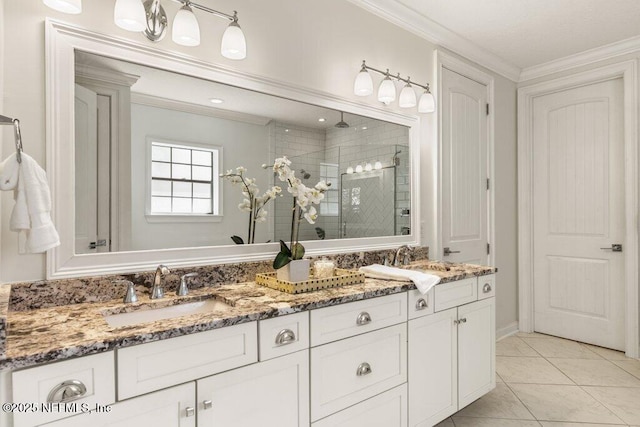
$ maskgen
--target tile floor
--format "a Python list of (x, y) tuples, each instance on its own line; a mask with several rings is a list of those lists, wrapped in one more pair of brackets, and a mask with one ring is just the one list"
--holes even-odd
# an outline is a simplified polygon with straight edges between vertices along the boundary
[(496, 389), (441, 423), (436, 427), (588, 427), (625, 426), (640, 427), (640, 360), (626, 358), (623, 353), (572, 341), (540, 334), (519, 333), (496, 343)]

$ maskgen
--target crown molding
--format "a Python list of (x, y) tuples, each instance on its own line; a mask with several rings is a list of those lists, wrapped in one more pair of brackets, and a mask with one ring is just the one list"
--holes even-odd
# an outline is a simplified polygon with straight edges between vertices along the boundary
[(265, 126), (269, 123), (271, 119), (251, 114), (227, 110), (219, 109), (181, 101), (173, 100), (156, 96), (131, 92), (131, 100), (132, 104), (142, 105), (160, 108), (211, 117), (230, 120), (257, 125), (261, 126)]
[(575, 54), (541, 64), (529, 67), (523, 69), (520, 76), (519, 82), (523, 82), (555, 73), (578, 67), (587, 65), (619, 56), (640, 51), (640, 36), (637, 36), (600, 47), (591, 49)]
[(467, 59), (476, 63), (515, 82), (520, 80), (520, 68), (509, 63), (498, 56), (462, 37), (432, 20), (395, 0), (347, 0), (350, 2), (436, 45), (441, 46), (462, 56)]

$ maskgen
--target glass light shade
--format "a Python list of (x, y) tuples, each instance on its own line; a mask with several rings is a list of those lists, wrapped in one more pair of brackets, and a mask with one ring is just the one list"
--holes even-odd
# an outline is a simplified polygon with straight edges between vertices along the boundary
[(367, 96), (373, 94), (373, 81), (371, 76), (367, 70), (361, 70), (358, 74), (355, 81), (354, 86), (354, 94), (358, 96)]
[(388, 77), (385, 77), (381, 83), (378, 89), (378, 100), (383, 103), (387, 105), (394, 101), (396, 98), (396, 90), (394, 82)]
[(415, 92), (413, 88), (410, 84), (406, 84), (402, 90), (400, 94), (399, 101), (399, 106), (402, 108), (410, 108), (416, 106), (417, 101)]
[(378, 170), (382, 169), (382, 165), (380, 161), (376, 161), (374, 167), (374, 169)]
[(192, 10), (189, 6), (185, 5), (178, 11), (174, 19), (172, 30), (172, 40), (176, 43), (185, 46), (198, 46), (200, 43), (200, 31), (198, 22), (196, 17)]
[(229, 59), (240, 60), (245, 59), (247, 50), (245, 37), (240, 27), (235, 20), (228, 25), (223, 35), (221, 45), (221, 55)]
[(81, 0), (43, 0), (43, 3), (47, 6), (53, 9), (64, 13), (73, 14), (78, 14), (82, 12), (82, 7)]
[(356, 173), (360, 173), (363, 172), (363, 168), (362, 165), (357, 165), (355, 171)]
[(139, 32), (146, 29), (146, 15), (142, 0), (117, 0), (114, 9), (114, 21), (117, 26), (126, 30), (135, 32)]
[(353, 167), (349, 166), (346, 171), (347, 174), (353, 174), (354, 172), (354, 171)]
[(421, 96), (418, 105), (418, 113), (431, 113), (435, 111), (435, 100), (433, 95), (429, 92), (425, 91)]
[(365, 171), (372, 171), (373, 169), (373, 167), (371, 163), (366, 163), (365, 167)]

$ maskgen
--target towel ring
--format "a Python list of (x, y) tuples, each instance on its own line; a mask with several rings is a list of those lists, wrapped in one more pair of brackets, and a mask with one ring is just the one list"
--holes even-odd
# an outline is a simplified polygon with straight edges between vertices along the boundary
[(21, 137), (20, 123), (18, 119), (14, 119), (4, 116), (0, 115), (0, 125), (13, 125), (14, 129), (15, 144), (16, 150), (16, 159), (18, 163), (21, 163), (22, 157), (21, 159), (21, 154), (23, 150), (22, 138)]

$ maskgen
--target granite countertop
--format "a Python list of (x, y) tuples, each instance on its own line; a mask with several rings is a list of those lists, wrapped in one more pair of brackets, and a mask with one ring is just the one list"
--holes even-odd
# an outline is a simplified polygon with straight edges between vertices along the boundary
[[(318, 308), (397, 293), (416, 288), (412, 283), (406, 282), (366, 279), (364, 283), (294, 295), (281, 292), (249, 282), (193, 289), (187, 297), (178, 297), (168, 292), (163, 300), (151, 301), (143, 297), (138, 303), (124, 304), (120, 300), (104, 302), (84, 303), (6, 313), (6, 338), (5, 359), (0, 361), (0, 369), (24, 368), (35, 365), (188, 334)], [(110, 327), (102, 315), (133, 311), (142, 308), (156, 308), (209, 298), (214, 298), (229, 304), (228, 308), (164, 320), (121, 327)], [(441, 284), (471, 277), (496, 273), (496, 268), (465, 264), (442, 263), (431, 261), (415, 261), (410, 268), (421, 268), (441, 277)]]

